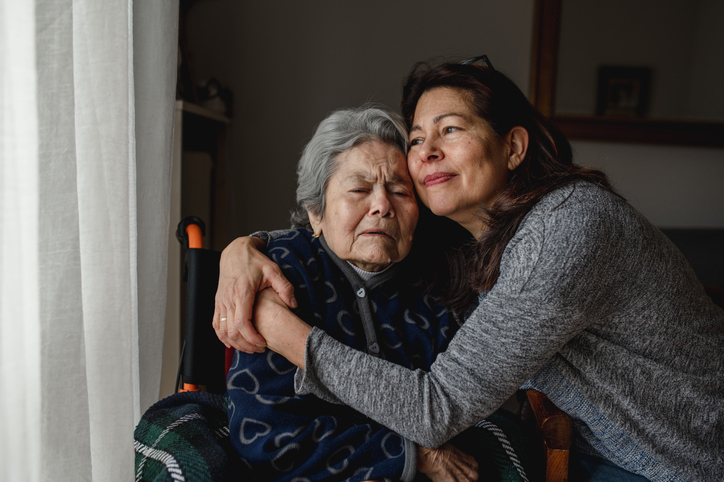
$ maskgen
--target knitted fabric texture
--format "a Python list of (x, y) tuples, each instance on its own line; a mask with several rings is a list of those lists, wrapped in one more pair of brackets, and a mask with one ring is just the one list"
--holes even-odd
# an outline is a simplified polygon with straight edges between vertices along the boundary
[[(347, 348), (315, 327), (307, 338), (306, 371), (297, 378), (297, 394), (324, 391), (406, 437), (425, 446), (439, 445), (491, 413), (549, 362), (602, 415), (666, 470), (685, 480), (721, 480), (724, 473), (724, 310), (714, 305), (681, 252), (662, 233), (622, 199), (590, 183), (578, 183), (550, 193), (531, 209), (504, 251), (497, 282), (428, 371), (412, 371)], [(615, 463), (635, 467), (635, 453), (617, 454)], [(591, 433), (591, 441), (600, 440), (605, 434)]]
[[(416, 472), (416, 447), (408, 440), (346, 406), (327, 402), (314, 396), (294, 396), (295, 366), (270, 350), (262, 354), (237, 353), (227, 379), (231, 438), (233, 445), (258, 476), (265, 480), (291, 480), (303, 476), (307, 481), (326, 480), (360, 480), (380, 478), (412, 481)], [(268, 254), (282, 269), (288, 280), (293, 283), (299, 306), (296, 312), (301, 318), (324, 329), (342, 342), (412, 369), (429, 368), (437, 353), (443, 350), (459, 325), (454, 318), (443, 308), (427, 297), (404, 272), (404, 266), (399, 264), (368, 280), (362, 280), (352, 267), (325, 248), (323, 238), (313, 240), (308, 230), (298, 229), (268, 244)]]

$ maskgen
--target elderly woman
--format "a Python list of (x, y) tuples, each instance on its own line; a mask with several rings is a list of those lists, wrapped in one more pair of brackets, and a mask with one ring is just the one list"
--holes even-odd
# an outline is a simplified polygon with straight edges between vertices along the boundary
[[(304, 151), (298, 165), (297, 210), (291, 216), (296, 228), (270, 242), (267, 253), (295, 287), (298, 306), (295, 313), (343, 344), (411, 369), (427, 370), (459, 326), (452, 315), (425, 295), (414, 266), (407, 260), (418, 218), (418, 205), (405, 160), (406, 137), (404, 125), (396, 115), (378, 107), (337, 111), (322, 122)], [(352, 409), (311, 395), (294, 396), (294, 365), (270, 350), (267, 354), (237, 352), (227, 379), (231, 441), (238, 452), (261, 480), (350, 480), (377, 479), (412, 480), (419, 470), (435, 480), (461, 469), (472, 479), (476, 478), (476, 461), (450, 446), (438, 451), (424, 449)]]
[[(488, 65), (450, 63), (414, 69), (403, 90), (403, 112), (409, 131), (408, 166), (419, 197), (433, 212), (465, 227), (477, 242), (450, 257), (450, 276), (438, 278), (448, 289), (447, 303), (454, 307), (472, 291), (481, 294), (481, 302), (431, 368), (423, 372), (396, 366), (346, 347), (291, 314), (277, 299), (277, 312), (254, 320), (269, 345), (306, 371), (297, 383), (297, 393), (330, 391), (346, 403), (418, 443), (434, 447), (492, 412), (521, 385), (542, 391), (572, 418), (576, 434), (570, 478), (585, 480), (722, 480), (724, 463), (724, 312), (710, 300), (683, 256), (663, 234), (611, 190), (604, 174), (574, 165), (569, 144), (532, 106), (509, 79)], [(231, 286), (265, 285), (269, 277), (288, 301), (289, 293), (257, 257), (248, 276), (239, 271), (224, 276), (240, 276)], [(242, 290), (222, 283), (217, 310), (243, 324)], [(228, 342), (238, 343), (238, 329), (217, 331)], [(242, 242), (232, 245), (224, 256), (237, 259)], [(252, 351), (260, 339), (247, 336)]]

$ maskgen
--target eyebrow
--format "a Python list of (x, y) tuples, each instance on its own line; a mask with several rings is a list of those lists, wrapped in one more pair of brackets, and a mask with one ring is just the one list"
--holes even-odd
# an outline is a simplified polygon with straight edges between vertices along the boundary
[[(375, 176), (370, 176), (366, 174), (360, 173), (354, 173), (347, 177), (348, 180), (356, 181), (369, 182), (375, 182), (378, 178)], [(401, 185), (405, 185), (410, 184), (406, 178), (393, 174), (387, 178), (385, 184)]]
[[(464, 114), (453, 112), (450, 113), (440, 114), (433, 119), (433, 125), (437, 124), (444, 118), (453, 116), (462, 118), (464, 120), (468, 120), (468, 116)], [(410, 128), (410, 132), (422, 129), (420, 125), (416, 125)]]

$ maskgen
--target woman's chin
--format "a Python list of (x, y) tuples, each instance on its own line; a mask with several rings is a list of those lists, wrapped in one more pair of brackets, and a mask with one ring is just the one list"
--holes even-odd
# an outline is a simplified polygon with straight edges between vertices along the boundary
[(454, 216), (455, 212), (454, 207), (446, 204), (437, 203), (432, 203), (428, 206), (432, 213), (438, 216), (445, 217), (449, 217)]
[(365, 271), (376, 272), (381, 271), (397, 260), (397, 252), (393, 253), (386, 249), (384, 250), (371, 250), (358, 258), (349, 260), (352, 264)]

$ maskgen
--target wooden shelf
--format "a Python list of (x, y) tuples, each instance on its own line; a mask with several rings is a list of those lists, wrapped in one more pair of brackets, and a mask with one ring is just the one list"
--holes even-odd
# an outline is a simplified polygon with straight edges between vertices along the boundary
[(702, 122), (678, 120), (663, 120), (639, 118), (619, 118), (554, 115), (551, 120), (569, 139), (578, 140), (650, 143), (657, 144), (673, 144), (714, 147), (724, 147), (724, 123)]
[(176, 100), (176, 109), (193, 114), (218, 122), (229, 125), (232, 119), (220, 113), (197, 104), (182, 100)]

